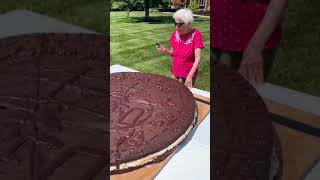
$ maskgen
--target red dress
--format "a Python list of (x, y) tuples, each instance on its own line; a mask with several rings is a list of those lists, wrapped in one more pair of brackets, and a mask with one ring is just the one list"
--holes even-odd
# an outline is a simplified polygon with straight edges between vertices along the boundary
[[(201, 32), (199, 30), (195, 29), (194, 30), (186, 34), (179, 34), (178, 30), (173, 32), (170, 38), (169, 43), (173, 50), (172, 59), (173, 60), (172, 64), (172, 68), (171, 70), (173, 75), (177, 77), (184, 78), (186, 78), (191, 69), (195, 61), (195, 49), (200, 48), (204, 48), (204, 44), (202, 38)], [(198, 70), (194, 73), (193, 77), (196, 77), (198, 73)]]
[[(246, 47), (252, 37), (260, 24), (266, 12), (270, 0), (213, 0), (211, 6), (212, 6), (211, 13), (211, 36), (210, 34), (211, 47), (229, 51), (243, 51)], [(277, 47), (280, 41), (281, 37), (281, 24), (279, 24), (271, 35), (265, 46), (265, 49), (271, 49)]]

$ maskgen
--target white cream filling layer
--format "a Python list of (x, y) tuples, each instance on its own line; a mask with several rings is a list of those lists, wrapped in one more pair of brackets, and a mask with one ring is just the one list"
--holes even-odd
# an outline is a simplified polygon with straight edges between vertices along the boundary
[(162, 150), (155, 153), (149, 155), (143, 158), (129, 162), (126, 162), (119, 165), (119, 169), (117, 169), (117, 166), (110, 166), (110, 171), (118, 170), (122, 170), (127, 169), (131, 167), (135, 167), (146, 164), (153, 161), (155, 159), (159, 156), (163, 155), (163, 154), (177, 146), (177, 145), (185, 139), (192, 130), (195, 125), (197, 116), (197, 111), (195, 111), (195, 117), (191, 126), (189, 126), (189, 127), (184, 134), (179, 137), (175, 142), (171, 144), (166, 148)]

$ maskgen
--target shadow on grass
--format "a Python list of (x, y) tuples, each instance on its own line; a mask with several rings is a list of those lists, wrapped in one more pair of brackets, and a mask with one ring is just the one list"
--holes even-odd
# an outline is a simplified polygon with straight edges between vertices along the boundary
[[(170, 16), (150, 16), (150, 17), (146, 22), (145, 17), (129, 17), (122, 20), (121, 20), (122, 22), (131, 23), (141, 23), (158, 24), (172, 24), (174, 23), (174, 19)], [(205, 19), (195, 17), (195, 22), (201, 22), (206, 21)]]

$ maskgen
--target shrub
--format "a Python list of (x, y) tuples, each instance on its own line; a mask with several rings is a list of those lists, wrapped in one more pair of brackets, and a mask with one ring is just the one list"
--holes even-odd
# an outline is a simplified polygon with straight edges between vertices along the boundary
[(139, 11), (144, 10), (144, 1), (142, 0), (131, 0), (129, 1), (130, 3), (129, 4), (131, 5), (130, 9), (133, 10), (138, 10)]
[(193, 13), (197, 13), (199, 10), (199, 5), (197, 0), (192, 0), (188, 7)]
[(111, 10), (116, 11), (123, 11), (127, 9), (128, 8), (128, 4), (124, 2), (114, 2), (111, 7)]

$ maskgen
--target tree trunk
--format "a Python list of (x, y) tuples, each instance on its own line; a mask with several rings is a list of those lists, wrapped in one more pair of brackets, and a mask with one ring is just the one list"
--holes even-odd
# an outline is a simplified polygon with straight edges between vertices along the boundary
[(145, 21), (149, 21), (149, 12), (150, 4), (150, 0), (144, 0), (145, 8)]

